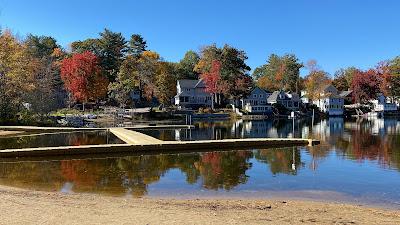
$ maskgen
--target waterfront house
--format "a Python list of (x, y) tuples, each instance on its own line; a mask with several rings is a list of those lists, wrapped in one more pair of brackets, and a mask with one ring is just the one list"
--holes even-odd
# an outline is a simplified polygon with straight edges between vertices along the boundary
[(307, 91), (304, 90), (299, 93), (301, 93), (300, 95), (300, 99), (303, 104), (309, 104), (310, 102), (309, 98), (308, 97)]
[(240, 100), (241, 105), (242, 109), (248, 112), (253, 113), (259, 114), (259, 113), (263, 114), (265, 113), (272, 112), (272, 108), (270, 104), (267, 103), (267, 98), (272, 94), (258, 87), (255, 87), (251, 92), (250, 94)]
[(177, 94), (174, 98), (174, 104), (182, 108), (192, 108), (196, 109), (202, 107), (212, 107), (212, 95), (205, 91), (206, 86), (202, 79), (196, 80), (183, 79), (185, 80), (177, 80)]
[(378, 94), (378, 95), (377, 99), (371, 101), (371, 102), (373, 105), (373, 110), (376, 112), (392, 112), (397, 111), (397, 104), (390, 101), (387, 97), (382, 94)]
[(338, 90), (332, 85), (326, 85), (322, 90), (320, 94), (319, 95), (319, 99), (314, 100), (313, 103), (314, 104), (323, 112), (329, 115), (330, 116), (342, 116), (344, 112), (344, 99), (341, 95), (340, 97)]
[(346, 90), (348, 91), (343, 91), (338, 94), (344, 99), (344, 104), (346, 105), (353, 104), (352, 93), (354, 92), (351, 90)]
[(296, 93), (285, 93), (285, 92), (281, 90), (282, 91), (274, 91), (267, 99), (267, 103), (272, 104), (280, 104), (287, 108), (288, 110), (297, 111), (299, 110), (300, 104), (300, 98), (298, 94)]

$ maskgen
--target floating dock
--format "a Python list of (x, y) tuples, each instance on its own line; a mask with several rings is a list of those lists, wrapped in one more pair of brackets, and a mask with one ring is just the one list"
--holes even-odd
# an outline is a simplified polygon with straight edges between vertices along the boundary
[(100, 154), (133, 153), (137, 154), (143, 152), (143, 153), (154, 152), (162, 153), (167, 152), (186, 152), (211, 151), (241, 149), (262, 149), (274, 147), (310, 146), (319, 144), (318, 140), (311, 139), (289, 138), (257, 138), (235, 139), (211, 140), (187, 141), (163, 141), (138, 132), (122, 128), (109, 128), (109, 131), (125, 142), (127, 144), (111, 144), (93, 145), (71, 146), (49, 147), (0, 150), (0, 158), (21, 157), (35, 157), (58, 156), (83, 155)]

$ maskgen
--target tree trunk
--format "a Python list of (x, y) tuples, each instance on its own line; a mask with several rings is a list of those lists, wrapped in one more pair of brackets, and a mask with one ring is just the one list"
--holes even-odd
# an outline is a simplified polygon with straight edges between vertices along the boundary
[(211, 109), (214, 110), (214, 102), (215, 96), (214, 98), (215, 94), (212, 94), (211, 97), (212, 97), (211, 102)]

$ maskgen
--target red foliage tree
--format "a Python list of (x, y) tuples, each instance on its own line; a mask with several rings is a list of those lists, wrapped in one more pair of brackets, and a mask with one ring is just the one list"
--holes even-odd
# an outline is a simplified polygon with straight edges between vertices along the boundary
[(373, 69), (368, 70), (364, 72), (365, 71), (358, 71), (355, 73), (353, 78), (351, 87), (353, 91), (353, 98), (355, 102), (362, 103), (367, 103), (368, 101), (377, 97), (377, 94), (381, 92), (382, 81), (382, 77), (380, 76), (378, 71)]
[[(211, 94), (212, 94), (213, 98), (217, 93), (221, 92), (220, 84), (221, 82), (221, 64), (218, 60), (214, 60), (212, 63), (211, 68), (209, 72), (206, 72), (200, 75), (201, 79), (205, 82), (206, 87), (205, 91)], [(212, 101), (214, 104), (214, 99)]]
[(212, 65), (210, 71), (205, 73), (201, 74), (201, 77), (204, 81), (206, 85), (206, 92), (215, 94), (216, 93), (218, 92), (218, 84), (221, 79), (221, 64), (219, 61), (215, 60), (212, 63)]
[(64, 59), (61, 63), (61, 77), (65, 84), (66, 89), (70, 92), (75, 100), (79, 102), (85, 103), (91, 100), (95, 101), (107, 94), (108, 80), (104, 75), (100, 66), (98, 57), (92, 53), (88, 51), (72, 55), (72, 57)]

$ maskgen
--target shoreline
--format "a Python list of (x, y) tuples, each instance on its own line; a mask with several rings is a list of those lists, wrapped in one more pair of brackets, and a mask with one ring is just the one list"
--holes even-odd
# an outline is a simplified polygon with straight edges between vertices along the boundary
[(348, 204), (323, 202), (303, 200), (280, 200), (276, 199), (266, 200), (230, 198), (207, 198), (179, 199), (160, 197), (128, 198), (79, 193), (67, 194), (51, 192), (32, 191), (0, 185), (0, 216), (3, 224), (113, 224), (278, 224), (294, 224), (305, 223), (328, 224), (400, 224), (400, 210), (393, 210)]

